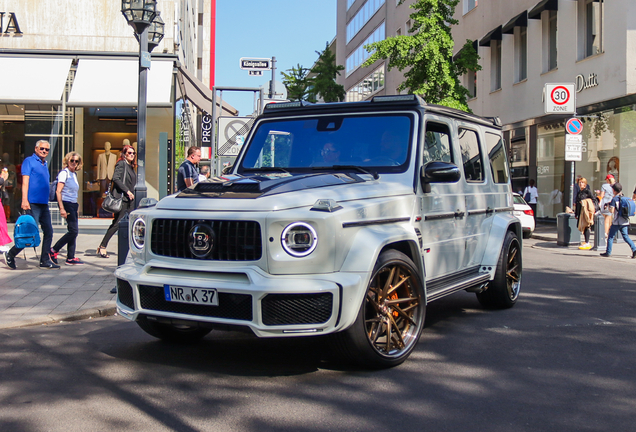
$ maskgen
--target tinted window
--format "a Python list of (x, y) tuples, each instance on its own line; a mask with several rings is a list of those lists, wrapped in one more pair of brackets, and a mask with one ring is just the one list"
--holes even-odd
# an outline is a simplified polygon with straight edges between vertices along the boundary
[(433, 161), (440, 161), (452, 163), (452, 156), (450, 135), (448, 127), (444, 125), (432, 123), (428, 123), (426, 127), (426, 132), (422, 151), (423, 155), (423, 165)]
[(466, 129), (459, 129), (459, 140), (462, 156), (465, 177), (468, 182), (480, 182), (484, 181), (483, 168), (481, 157), (480, 146), (477, 133), (475, 131)]
[(498, 135), (490, 133), (486, 133), (486, 143), (492, 172), (495, 183), (508, 183), (509, 179), (509, 168), (503, 139)]

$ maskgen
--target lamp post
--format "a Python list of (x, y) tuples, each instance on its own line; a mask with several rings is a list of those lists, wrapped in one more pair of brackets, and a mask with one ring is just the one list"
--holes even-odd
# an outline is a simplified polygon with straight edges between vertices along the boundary
[(146, 123), (147, 116), (146, 112), (147, 106), (147, 76), (151, 63), (150, 51), (157, 46), (163, 37), (164, 23), (156, 10), (156, 0), (122, 0), (122, 6), (121, 10), (129, 25), (134, 29), (136, 38), (139, 42), (139, 70), (138, 101), (137, 140), (138, 144), (137, 153), (138, 166), (137, 171), (137, 181), (135, 187), (135, 209), (139, 206), (140, 201), (147, 196), (147, 189), (145, 181)]

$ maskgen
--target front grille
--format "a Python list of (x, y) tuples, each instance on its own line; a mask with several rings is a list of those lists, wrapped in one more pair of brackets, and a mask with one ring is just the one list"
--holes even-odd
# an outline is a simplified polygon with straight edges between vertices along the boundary
[(262, 308), (263, 322), (266, 325), (320, 324), (325, 322), (331, 317), (333, 298), (332, 293), (318, 293), (316, 294), (269, 294), (261, 302)]
[(177, 313), (189, 315), (223, 318), (230, 319), (252, 321), (252, 297), (248, 294), (218, 293), (219, 305), (215, 306), (170, 302), (165, 300), (164, 291), (163, 287), (140, 285), (139, 292), (142, 309)]
[(125, 280), (117, 279), (117, 295), (120, 302), (121, 303), (131, 309), (134, 309), (133, 292), (131, 285)]
[(151, 251), (157, 255), (177, 258), (198, 259), (190, 250), (188, 236), (193, 226), (197, 224), (206, 224), (214, 230), (216, 236), (212, 252), (204, 259), (208, 260), (229, 261), (252, 261), (260, 259), (262, 255), (261, 229), (259, 223), (254, 221), (199, 220), (167, 219), (156, 219), (152, 222), (151, 241)]

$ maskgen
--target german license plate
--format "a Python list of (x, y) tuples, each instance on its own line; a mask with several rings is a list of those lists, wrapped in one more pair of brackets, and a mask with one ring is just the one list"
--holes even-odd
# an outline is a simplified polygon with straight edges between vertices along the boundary
[(216, 289), (208, 288), (198, 288), (178, 286), (168, 285), (164, 285), (165, 300), (171, 302), (175, 302), (191, 304), (200, 304), (205, 305), (218, 306), (218, 294)]

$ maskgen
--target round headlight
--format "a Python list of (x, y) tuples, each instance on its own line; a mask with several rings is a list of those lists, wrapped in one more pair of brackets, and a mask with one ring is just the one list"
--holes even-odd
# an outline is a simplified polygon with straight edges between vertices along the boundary
[(146, 228), (145, 221), (141, 218), (139, 218), (134, 221), (131, 232), (132, 241), (136, 248), (143, 249), (145, 242), (145, 234)]
[(303, 257), (312, 253), (316, 247), (317, 243), (317, 234), (313, 227), (306, 223), (302, 222), (296, 222), (287, 226), (283, 231), (281, 238), (281, 244), (287, 253), (295, 257)]

